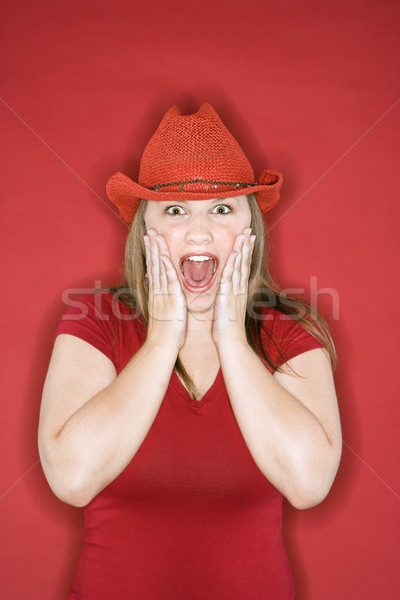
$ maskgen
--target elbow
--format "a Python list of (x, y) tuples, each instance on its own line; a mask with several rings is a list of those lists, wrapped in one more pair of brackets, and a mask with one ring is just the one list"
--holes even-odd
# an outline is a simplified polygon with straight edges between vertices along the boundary
[(82, 508), (88, 505), (95, 496), (91, 494), (86, 491), (86, 490), (70, 488), (69, 489), (65, 488), (61, 489), (51, 485), (50, 486), (57, 497), (63, 502), (77, 508)]
[(65, 479), (59, 476), (49, 476), (45, 473), (49, 485), (54, 494), (63, 502), (70, 505), (78, 508), (82, 508), (89, 504), (96, 494), (86, 486), (81, 485), (80, 482), (71, 478)]
[(72, 472), (70, 468), (66, 470), (61, 469), (48, 464), (42, 459), (42, 466), (45, 476), (50, 487), (54, 494), (63, 502), (72, 506), (80, 508), (84, 507), (90, 503), (96, 495), (98, 491), (91, 488), (78, 471)]
[(52, 441), (50, 448), (39, 438), (39, 450), (40, 460), (45, 477), (53, 493), (63, 502), (72, 506), (80, 508), (84, 507), (90, 503), (100, 490), (95, 486), (96, 482), (94, 476), (84, 466), (85, 461), (81, 457), (77, 457), (73, 460), (66, 458), (64, 453), (55, 452), (56, 443)]
[(299, 510), (303, 510), (311, 508), (316, 506), (322, 502), (326, 497), (329, 491), (330, 487), (327, 489), (323, 489), (321, 485), (320, 489), (315, 488), (309, 489), (303, 488), (290, 493), (286, 497), (290, 503), (293, 507)]
[(326, 498), (332, 486), (339, 466), (340, 458), (340, 453), (332, 458), (330, 464), (318, 465), (318, 468), (314, 465), (308, 469), (303, 469), (301, 475), (297, 480), (296, 484), (292, 487), (286, 497), (292, 506), (297, 509), (304, 510), (318, 505)]

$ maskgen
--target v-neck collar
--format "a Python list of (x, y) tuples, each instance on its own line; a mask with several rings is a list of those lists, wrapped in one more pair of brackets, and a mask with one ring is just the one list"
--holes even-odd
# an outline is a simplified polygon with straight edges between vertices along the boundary
[(188, 405), (195, 409), (201, 408), (219, 395), (224, 385), (221, 368), (219, 368), (216, 378), (211, 386), (200, 400), (196, 400), (190, 397), (190, 394), (180, 380), (175, 369), (173, 371), (170, 382), (172, 387), (176, 393), (183, 398)]

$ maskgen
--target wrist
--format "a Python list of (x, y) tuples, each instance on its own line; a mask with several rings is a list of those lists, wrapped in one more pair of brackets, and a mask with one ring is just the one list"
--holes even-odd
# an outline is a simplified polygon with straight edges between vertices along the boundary
[(222, 352), (231, 351), (235, 347), (248, 347), (248, 344), (245, 331), (243, 333), (219, 335), (217, 340), (214, 340), (218, 350)]
[(159, 349), (171, 356), (177, 357), (182, 345), (179, 340), (171, 336), (161, 335), (153, 333), (148, 333), (145, 344), (149, 349)]

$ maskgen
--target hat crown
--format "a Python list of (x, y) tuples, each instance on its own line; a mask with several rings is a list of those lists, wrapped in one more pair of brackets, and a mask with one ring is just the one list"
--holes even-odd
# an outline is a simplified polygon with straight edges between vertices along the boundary
[(140, 164), (139, 183), (145, 188), (174, 183), (203, 181), (216, 182), (231, 182), (254, 183), (254, 174), (251, 166), (241, 147), (223, 123), (216, 112), (210, 104), (204, 102), (195, 114), (183, 115), (179, 107), (175, 106), (171, 107), (164, 116), (158, 128), (144, 150)]

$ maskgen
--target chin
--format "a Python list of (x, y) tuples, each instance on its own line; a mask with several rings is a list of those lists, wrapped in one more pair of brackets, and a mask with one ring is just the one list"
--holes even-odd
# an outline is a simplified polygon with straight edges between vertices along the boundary
[(214, 308), (215, 300), (215, 293), (205, 292), (207, 293), (200, 294), (186, 293), (188, 311), (193, 314), (199, 314), (208, 312)]

